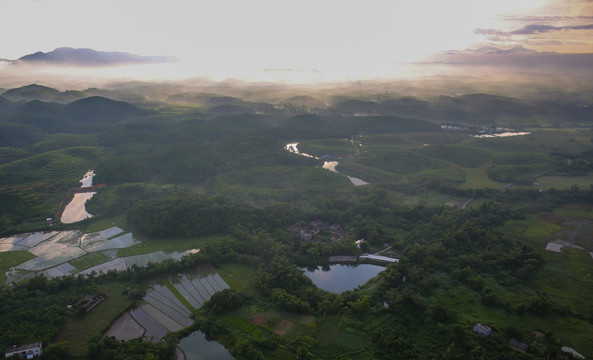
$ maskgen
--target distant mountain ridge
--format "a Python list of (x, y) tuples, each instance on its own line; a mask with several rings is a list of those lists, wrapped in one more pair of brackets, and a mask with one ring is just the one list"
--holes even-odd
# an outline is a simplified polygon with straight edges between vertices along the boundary
[(27, 101), (38, 100), (46, 102), (53, 102), (65, 104), (75, 100), (81, 99), (90, 96), (83, 92), (70, 90), (65, 92), (61, 92), (53, 88), (35, 84), (32, 84), (24, 86), (18, 88), (10, 89), (1, 94), (1, 96), (9, 100), (16, 101)]
[(88, 48), (78, 48), (62, 47), (46, 53), (41, 51), (31, 54), (26, 55), (18, 59), (15, 63), (41, 63), (57, 65), (96, 66), (111, 66), (129, 64), (143, 64), (154, 63), (173, 62), (179, 59), (169, 56), (143, 56), (132, 54), (125, 52), (109, 52), (99, 51)]
[(53, 102), (62, 104), (66, 104), (76, 100), (83, 99), (92, 96), (101, 96), (115, 100), (139, 103), (145, 100), (142, 96), (114, 91), (92, 88), (80, 91), (76, 90), (67, 90), (63, 92), (53, 88), (36, 84), (30, 84), (28, 85), (11, 89), (0, 89), (0, 96), (12, 101), (32, 101), (37, 100), (45, 102)]

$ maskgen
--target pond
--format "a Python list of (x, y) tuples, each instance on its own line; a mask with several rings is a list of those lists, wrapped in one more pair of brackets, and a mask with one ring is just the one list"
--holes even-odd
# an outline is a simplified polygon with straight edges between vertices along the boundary
[(186, 360), (232, 360), (234, 358), (226, 348), (218, 342), (207, 340), (205, 334), (200, 331), (196, 331), (180, 341), (178, 347), (183, 351)]
[(370, 279), (385, 269), (385, 267), (372, 264), (333, 264), (323, 268), (320, 266), (312, 271), (303, 267), (305, 271), (304, 275), (311, 279), (316, 286), (322, 289), (338, 294), (344, 291), (354, 289), (366, 283)]

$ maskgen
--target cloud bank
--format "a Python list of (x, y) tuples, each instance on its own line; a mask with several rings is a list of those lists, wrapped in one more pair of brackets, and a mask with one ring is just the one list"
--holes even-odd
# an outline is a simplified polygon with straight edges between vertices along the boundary
[(547, 33), (557, 31), (580, 30), (589, 30), (593, 29), (593, 24), (580, 25), (566, 26), (556, 26), (540, 24), (529, 24), (519, 29), (509, 32), (501, 31), (494, 29), (475, 29), (474, 32), (476, 34), (489, 35), (529, 35), (534, 34)]

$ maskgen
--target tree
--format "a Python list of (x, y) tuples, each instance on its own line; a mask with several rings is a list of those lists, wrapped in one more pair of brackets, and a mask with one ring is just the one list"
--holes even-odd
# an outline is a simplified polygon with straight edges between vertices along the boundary
[(246, 298), (244, 294), (231, 289), (225, 289), (217, 293), (213, 294), (209, 301), (204, 304), (203, 308), (210, 311), (215, 314), (217, 314), (240, 307), (244, 302)]
[(73, 358), (70, 352), (69, 345), (65, 342), (51, 344), (45, 347), (42, 352), (41, 359), (46, 360), (67, 360)]
[(393, 360), (402, 360), (415, 359), (417, 355), (410, 342), (402, 337), (400, 334), (393, 329), (387, 328), (389, 329), (380, 329), (374, 332), (371, 339), (373, 346), (373, 354), (376, 359)]

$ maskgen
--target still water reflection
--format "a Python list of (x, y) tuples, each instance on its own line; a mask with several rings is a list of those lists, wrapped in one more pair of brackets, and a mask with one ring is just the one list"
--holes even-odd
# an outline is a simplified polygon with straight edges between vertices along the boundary
[(234, 358), (224, 346), (215, 341), (207, 341), (205, 334), (200, 331), (196, 331), (187, 337), (181, 340), (178, 346), (184, 353), (186, 360), (233, 360)]
[(340, 264), (336, 264), (327, 266), (314, 268), (313, 270), (305, 269), (304, 275), (311, 279), (316, 286), (322, 289), (335, 293), (340, 293), (344, 291), (353, 289), (364, 284), (370, 279), (385, 269), (385, 267), (372, 264), (354, 264), (350, 265)]

